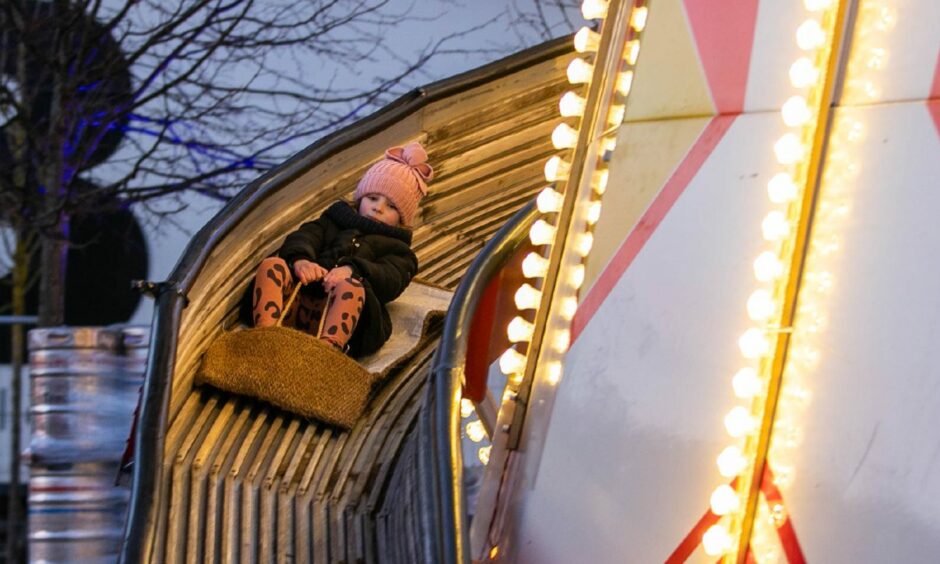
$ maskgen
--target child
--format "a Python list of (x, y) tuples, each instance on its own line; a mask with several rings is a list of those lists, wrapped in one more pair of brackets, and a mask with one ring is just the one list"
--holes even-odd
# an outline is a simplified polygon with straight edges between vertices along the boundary
[(409, 228), (417, 212), (419, 201), (427, 192), (427, 183), (433, 176), (433, 169), (427, 162), (427, 153), (418, 142), (386, 150), (384, 159), (371, 167), (359, 182), (354, 194), (354, 205), (344, 201), (336, 201), (316, 220), (306, 223), (287, 237), (276, 256), (263, 260), (257, 271), (252, 296), (253, 324), (259, 327), (274, 325), (283, 313), (282, 308), (298, 281), (304, 286), (281, 324), (317, 335), (321, 316), (325, 316), (321, 339), (352, 356), (364, 356), (378, 350), (391, 334), (391, 321), (385, 305), (401, 294), (417, 271), (417, 259), (410, 247), (412, 234)]

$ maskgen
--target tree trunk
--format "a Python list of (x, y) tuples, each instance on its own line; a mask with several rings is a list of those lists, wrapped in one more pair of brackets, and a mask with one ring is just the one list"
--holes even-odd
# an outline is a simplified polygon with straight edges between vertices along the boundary
[(68, 218), (62, 215), (54, 235), (42, 237), (40, 257), (40, 277), (38, 323), (40, 327), (58, 326), (65, 324), (65, 289), (68, 248)]
[[(22, 369), (24, 362), (23, 354), (25, 330), (22, 324), (14, 324), (11, 329), (11, 435), (9, 459), (10, 465), (10, 480), (8, 492), (6, 562), (17, 562), (23, 553), (24, 530), (21, 509), (20, 477), (22, 384)], [(26, 314), (26, 297), (30, 259), (29, 246), (29, 235), (19, 228), (16, 239), (12, 277), (12, 315), (21, 316)]]

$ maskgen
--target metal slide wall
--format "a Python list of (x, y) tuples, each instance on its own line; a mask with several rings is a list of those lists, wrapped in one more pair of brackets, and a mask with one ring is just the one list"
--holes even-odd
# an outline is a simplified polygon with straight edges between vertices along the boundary
[(421, 446), (414, 430), (440, 325), (434, 327), (419, 351), (394, 373), (371, 404), (364, 418), (349, 432), (342, 432), (251, 401), (191, 385), (200, 356), (223, 327), (234, 323), (238, 301), (257, 263), (278, 246), (285, 235), (337, 198), (350, 196), (359, 177), (386, 147), (417, 139), (426, 145), (437, 174), (415, 230), (415, 248), (421, 264), (420, 279), (452, 289), (488, 239), (542, 187), (542, 162), (552, 151), (549, 138), (563, 86), (571, 38), (565, 38), (416, 91), (369, 118), (318, 143), (246, 189), (194, 239), (158, 300), (154, 354), (148, 375), (129, 528), (125, 535), (124, 562), (236, 561), (249, 562), (436, 562), (430, 539), (428, 503), (419, 493), (416, 457)]
[[(788, 77), (791, 63), (803, 54), (792, 37), (807, 15), (802, 2), (684, 0), (653, 0), (634, 86), (610, 167), (610, 178), (560, 384), (536, 393), (555, 402), (549, 420), (527, 421), (529, 444), (545, 443), (542, 452), (526, 452), (527, 474), (513, 518), (515, 533), (506, 561), (533, 562), (715, 561), (700, 545), (713, 488), (729, 480), (720, 474), (715, 457), (733, 441), (725, 431), (724, 417), (737, 404), (731, 378), (744, 365), (737, 339), (752, 325), (745, 304), (756, 287), (752, 261), (766, 248), (761, 223), (773, 206), (767, 198), (767, 182), (779, 171), (773, 145), (786, 131), (779, 109), (794, 92)], [(940, 360), (935, 353), (940, 323), (940, 228), (935, 215), (940, 206), (940, 4), (932, 0), (860, 0), (846, 3), (846, 25), (819, 185), (767, 461), (772, 475), (762, 480), (751, 546), (757, 562), (936, 562), (940, 555)]]

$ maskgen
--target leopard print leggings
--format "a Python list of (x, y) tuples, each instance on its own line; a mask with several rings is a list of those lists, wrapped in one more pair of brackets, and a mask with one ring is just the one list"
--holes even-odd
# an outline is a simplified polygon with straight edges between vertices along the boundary
[[(359, 319), (364, 302), (365, 290), (361, 282), (353, 278), (347, 278), (335, 286), (332, 301), (324, 312), (327, 300), (326, 296), (315, 298), (301, 291), (282, 322), (283, 326), (292, 327), (316, 336), (320, 325), (321, 316), (325, 314), (324, 329), (320, 338), (343, 350), (351, 337)], [(263, 260), (256, 272), (253, 294), (253, 320), (256, 327), (273, 326), (284, 313), (281, 309), (293, 290), (295, 281), (286, 262), (277, 256)]]

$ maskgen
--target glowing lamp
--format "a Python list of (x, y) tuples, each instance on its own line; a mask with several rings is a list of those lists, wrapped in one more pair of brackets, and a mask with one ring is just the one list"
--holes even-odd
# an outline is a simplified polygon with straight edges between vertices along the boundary
[(573, 92), (568, 91), (562, 96), (559, 102), (559, 108), (560, 114), (564, 117), (579, 117), (583, 115), (586, 103), (585, 99)]
[(569, 83), (574, 84), (581, 84), (589, 82), (593, 73), (593, 66), (579, 57), (572, 60), (569, 64), (566, 72)]
[(645, 28), (648, 17), (648, 8), (644, 6), (645, 7), (635, 7), (631, 15), (630, 25), (635, 31), (640, 32)]
[(560, 380), (562, 375), (562, 369), (561, 362), (550, 362), (546, 368), (546, 378), (549, 383), (553, 385), (557, 384)]
[(553, 182), (567, 178), (570, 170), (570, 164), (563, 160), (557, 156), (552, 156), (546, 163), (544, 170), (545, 177), (549, 182)]
[(623, 47), (623, 59), (626, 61), (628, 65), (636, 65), (636, 61), (640, 54), (640, 39), (632, 39)]
[(574, 40), (574, 47), (579, 53), (594, 52), (598, 50), (601, 36), (596, 32), (585, 26), (580, 29), (575, 35)]
[(709, 556), (717, 557), (725, 553), (730, 550), (733, 544), (733, 540), (726, 527), (720, 524), (716, 524), (711, 526), (704, 534), (702, 538), (702, 544), (705, 551)]
[(754, 359), (758, 358), (770, 352), (770, 343), (765, 334), (762, 330), (755, 328), (751, 328), (739, 337), (738, 343), (740, 351), (745, 358)]
[(746, 367), (739, 370), (734, 376), (732, 380), (732, 385), (736, 396), (742, 399), (749, 399), (755, 397), (762, 389), (762, 384), (755, 370), (749, 367)]
[(569, 149), (576, 146), (578, 137), (578, 131), (565, 123), (560, 123), (553, 131), (551, 137), (553, 145), (556, 149)]
[(765, 251), (758, 256), (753, 265), (756, 279), (762, 282), (766, 282), (774, 280), (782, 275), (784, 271), (784, 265), (772, 251)]
[(779, 173), (770, 179), (767, 187), (769, 199), (774, 203), (780, 204), (789, 202), (796, 199), (798, 188), (791, 176), (787, 173)]
[(583, 256), (587, 256), (590, 252), (593, 246), (594, 238), (591, 233), (583, 233), (577, 237), (575, 244), (576, 251)]
[(587, 20), (600, 19), (606, 17), (609, 2), (605, 0), (584, 0), (581, 7), (582, 16)]
[(481, 421), (477, 420), (467, 424), (465, 427), (466, 434), (469, 439), (475, 443), (481, 442), (486, 436), (485, 429)]
[(780, 138), (774, 145), (774, 150), (778, 163), (785, 165), (795, 164), (804, 158), (806, 150), (798, 135), (794, 133), (787, 133)]
[(814, 19), (805, 20), (797, 29), (796, 36), (797, 43), (800, 48), (804, 50), (810, 50), (818, 48), (824, 44), (826, 37), (825, 32), (818, 21)]
[[(598, 195), (602, 195), (606, 190), (609, 179), (609, 171), (606, 169), (595, 171), (595, 172), (592, 178), (592, 186), (594, 190)], [(611, 143), (608, 150), (613, 150), (613, 145), (615, 145), (615, 140), (611, 139)]]
[(500, 370), (507, 375), (522, 373), (524, 371), (526, 362), (526, 357), (512, 348), (508, 348), (500, 357), (499, 362)]
[(580, 264), (571, 268), (569, 275), (569, 280), (572, 286), (577, 289), (580, 288), (584, 281), (585, 277), (585, 269), (584, 265)]
[(812, 118), (812, 113), (805, 98), (801, 96), (792, 96), (782, 105), (782, 117), (785, 124), (792, 127), (800, 126), (808, 122)]
[(789, 70), (789, 77), (792, 85), (797, 88), (803, 88), (811, 86), (816, 83), (819, 77), (819, 72), (812, 61), (806, 57), (801, 57), (792, 64)]
[(739, 447), (735, 446), (728, 446), (719, 455), (716, 461), (721, 475), (727, 478), (730, 478), (741, 474), (746, 467), (747, 461), (743, 455)]
[(601, 212), (601, 202), (596, 201), (589, 204), (587, 210), (586, 216), (586, 220), (588, 224), (593, 225), (597, 223), (600, 218)]
[(470, 416), (474, 411), (474, 406), (472, 401), (464, 397), (461, 401), (461, 417), (466, 418)]
[(539, 193), (536, 201), (538, 210), (542, 213), (556, 213), (560, 211), (563, 201), (563, 195), (555, 190), (551, 187), (547, 187)]
[(577, 298), (573, 297), (568, 297), (561, 300), (559, 308), (560, 313), (564, 319), (570, 321), (576, 313), (578, 306)]
[(757, 422), (747, 409), (741, 406), (736, 406), (724, 417), (724, 422), (727, 432), (733, 437), (739, 438), (751, 433), (757, 429)]
[(537, 246), (549, 244), (552, 242), (555, 234), (556, 228), (548, 223), (544, 219), (539, 219), (531, 226), (529, 234), (530, 240), (532, 244)]
[(751, 294), (747, 301), (747, 310), (749, 318), (756, 322), (761, 322), (765, 321), (773, 315), (776, 310), (776, 305), (769, 291), (763, 289), (759, 289)]
[(515, 343), (522, 342), (527, 342), (531, 341), (534, 331), (534, 325), (522, 318), (517, 316), (512, 319), (507, 328), (507, 335), (510, 341)]
[(767, 214), (761, 224), (762, 232), (764, 239), (772, 242), (781, 240), (789, 235), (790, 231), (790, 223), (783, 212), (775, 210)]
[(552, 340), (555, 349), (559, 352), (566, 352), (570, 344), (570, 331), (566, 329), (559, 329), (555, 334)]
[(522, 263), (522, 267), (523, 273), (526, 278), (535, 278), (544, 277), (548, 271), (549, 261), (537, 253), (531, 251), (525, 258)]
[(726, 515), (738, 510), (740, 506), (740, 501), (738, 495), (730, 485), (722, 484), (715, 489), (710, 497), (710, 504), (712, 512), (717, 515)]
[(541, 300), (541, 292), (529, 284), (527, 283), (523, 283), (514, 295), (514, 302), (518, 310), (537, 309)]
[(487, 445), (489, 446), (481, 447), (478, 451), (478, 458), (483, 465), (487, 465), (490, 459), (492, 445)]
[(803, 2), (804, 6), (808, 11), (813, 12), (817, 12), (825, 10), (831, 7), (833, 0), (804, 0)]
[(618, 75), (615, 88), (618, 94), (622, 96), (627, 96), (631, 90), (634, 74), (632, 70), (629, 70), (622, 72)]
[(615, 126), (619, 125), (623, 122), (625, 115), (625, 105), (619, 104), (614, 104), (610, 106), (608, 117), (608, 124)]

